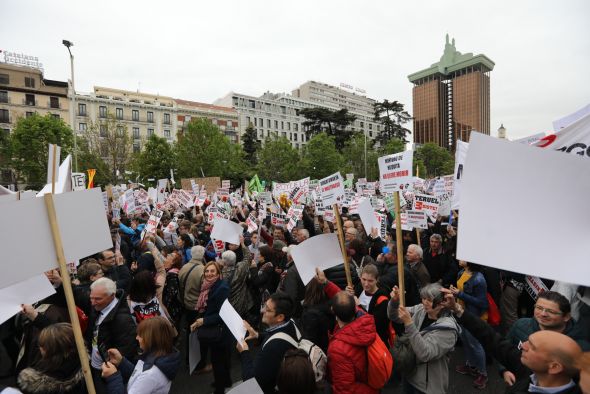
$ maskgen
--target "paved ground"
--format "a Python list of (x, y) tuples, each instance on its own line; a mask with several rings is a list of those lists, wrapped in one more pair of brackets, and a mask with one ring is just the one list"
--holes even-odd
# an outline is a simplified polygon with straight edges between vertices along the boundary
[[(463, 350), (459, 346), (451, 355), (451, 368), (449, 393), (474, 394), (480, 394), (503, 393), (505, 390), (505, 385), (499, 376), (495, 365), (488, 365), (488, 370), (489, 382), (487, 388), (483, 390), (476, 389), (472, 385), (472, 378), (458, 374), (454, 370), (455, 365), (463, 362)], [(188, 375), (187, 367), (183, 365), (177, 377), (173, 383), (171, 393), (174, 394), (200, 394), (211, 393), (213, 390), (210, 385), (213, 381), (213, 373), (193, 376)], [(237, 351), (233, 354), (231, 375), (235, 383), (241, 380), (241, 367)], [(402, 392), (399, 382), (391, 381), (382, 391), (382, 393), (394, 393), (398, 394)]]

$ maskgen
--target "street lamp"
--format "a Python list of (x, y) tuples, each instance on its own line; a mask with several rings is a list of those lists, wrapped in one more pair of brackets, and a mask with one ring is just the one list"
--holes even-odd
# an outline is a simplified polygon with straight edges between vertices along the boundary
[(67, 48), (70, 56), (71, 70), (71, 87), (70, 96), (71, 100), (70, 113), (70, 122), (72, 129), (74, 132), (74, 164), (75, 172), (79, 171), (78, 170), (77, 155), (77, 131), (75, 125), (75, 97), (74, 74), (74, 57), (70, 49), (74, 45), (73, 42), (66, 40), (62, 40), (62, 44)]

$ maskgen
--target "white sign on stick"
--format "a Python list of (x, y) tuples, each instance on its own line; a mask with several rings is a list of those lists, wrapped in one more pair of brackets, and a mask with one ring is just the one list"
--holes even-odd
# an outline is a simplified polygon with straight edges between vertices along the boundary
[[(551, 214), (551, 231), (547, 231), (547, 216), (539, 213), (546, 212), (550, 201), (558, 201), (561, 207), (586, 207), (590, 194), (590, 163), (586, 158), (545, 149), (535, 149), (519, 144), (515, 144), (472, 132), (462, 187), (461, 210), (461, 222), (459, 227), (457, 255), (458, 259), (517, 272), (581, 285), (590, 286), (590, 266), (587, 262), (588, 258), (587, 242), (590, 237), (590, 209), (580, 209), (571, 214)], [(506, 190), (520, 190), (510, 196), (510, 204), (506, 204)], [(489, 187), (489, 185), (502, 185), (502, 187)]]
[(72, 176), (72, 187), (73, 191), (78, 191), (87, 189), (86, 188), (86, 174), (82, 173), (72, 173), (71, 178)]
[[(48, 159), (47, 174), (47, 178), (46, 183), (51, 185), (53, 181), (57, 182), (58, 168), (60, 164), (60, 159), (61, 147), (57, 145), (53, 144), (49, 144), (48, 151)], [(53, 179), (54, 169), (55, 171), (55, 179)]]
[[(0, 216), (7, 225), (0, 226), (0, 250), (11, 250), (10, 263), (13, 269), (4, 270), (4, 274), (0, 277), (0, 288), (16, 283), (57, 267), (57, 258), (44, 200), (40, 198), (29, 199), (0, 204)], [(78, 260), (113, 246), (102, 199), (102, 194), (99, 188), (95, 188), (73, 193), (66, 193), (53, 196), (66, 261)], [(13, 246), (22, 244), (23, 233), (35, 241), (35, 248)], [(83, 225), (84, 231), (84, 237), (79, 234)], [(31, 226), (29, 221), (34, 219), (35, 225)]]
[(213, 229), (211, 233), (211, 238), (222, 241), (230, 243), (236, 245), (240, 244), (239, 236), (243, 233), (243, 228), (238, 224), (229, 220), (217, 217), (215, 220)]
[(33, 304), (55, 293), (55, 289), (44, 274), (39, 274), (32, 277), (0, 289), (0, 325), (21, 311), (21, 304)]
[(413, 158), (413, 151), (407, 151), (385, 156), (383, 156), (378, 158), (380, 177), (380, 189), (382, 193), (390, 193), (396, 191), (404, 190), (410, 187), (413, 182), (412, 170)]
[(300, 276), (304, 286), (315, 276), (315, 268), (318, 267), (323, 270), (336, 266), (343, 263), (342, 256), (338, 239), (336, 233), (325, 234), (317, 235), (306, 240), (300, 244), (292, 248), (291, 254)]
[(220, 308), (219, 315), (238, 342), (241, 342), (245, 337), (247, 331), (244, 326), (244, 321), (237, 312), (227, 299), (226, 299)]
[[(71, 155), (68, 155), (59, 167), (59, 171), (57, 173), (57, 178), (55, 181), (55, 194), (65, 193), (72, 191), (71, 166)], [(43, 189), (35, 196), (39, 197), (52, 192), (52, 186), (50, 182), (43, 187)]]
[(439, 199), (433, 196), (429, 195), (419, 194), (414, 194), (413, 210), (424, 211), (433, 222), (435, 222), (438, 214), (439, 204)]
[(408, 225), (414, 228), (424, 229), (424, 230), (428, 229), (427, 220), (427, 214), (423, 211), (408, 210), (406, 213), (407, 221)]
[(372, 206), (368, 198), (362, 198), (358, 205), (358, 213), (360, 217), (364, 227), (367, 235), (371, 235), (372, 228), (380, 229), (380, 223), (376, 217)]
[(339, 203), (345, 194), (343, 180), (339, 172), (338, 172), (324, 178), (319, 181), (321, 198), (324, 207), (330, 206), (336, 203)]
[(460, 209), (460, 199), (462, 190), (461, 189), (463, 173), (466, 158), (469, 147), (469, 144), (459, 140), (456, 145), (455, 160), (454, 181), (453, 188), (453, 192), (451, 204), (451, 209)]

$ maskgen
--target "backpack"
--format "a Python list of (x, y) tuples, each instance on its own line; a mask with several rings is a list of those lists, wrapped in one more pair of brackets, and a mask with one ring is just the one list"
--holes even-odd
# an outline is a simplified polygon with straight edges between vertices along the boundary
[(388, 348), (377, 333), (372, 344), (367, 347), (367, 356), (368, 360), (367, 367), (368, 385), (376, 390), (380, 390), (389, 380), (391, 376), (393, 365), (393, 358)]
[(281, 339), (287, 341), (294, 347), (305, 351), (309, 358), (316, 378), (316, 383), (320, 383), (324, 381), (326, 377), (327, 363), (327, 357), (321, 348), (310, 341), (302, 338), (301, 334), (297, 327), (295, 326), (297, 341), (291, 336), (282, 332), (277, 333), (273, 335), (264, 343), (263, 348), (271, 341), (275, 339)]
[(489, 325), (495, 327), (500, 325), (501, 321), (501, 315), (498, 307), (494, 300), (489, 292), (485, 295), (487, 296), (488, 306), (488, 316), (487, 321)]

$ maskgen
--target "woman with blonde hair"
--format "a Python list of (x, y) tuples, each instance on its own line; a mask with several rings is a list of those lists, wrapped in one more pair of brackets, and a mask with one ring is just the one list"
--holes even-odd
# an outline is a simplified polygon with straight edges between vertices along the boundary
[[(168, 319), (162, 316), (157, 316), (142, 321), (138, 326), (136, 338), (142, 351), (138, 361), (135, 366), (116, 349), (108, 349), (108, 361), (102, 364), (102, 375), (106, 381), (108, 394), (121, 394), (125, 393), (134, 394), (168, 394), (172, 381), (175, 377), (180, 365), (180, 354), (173, 346), (177, 332)], [(128, 381), (126, 390), (124, 381)]]

